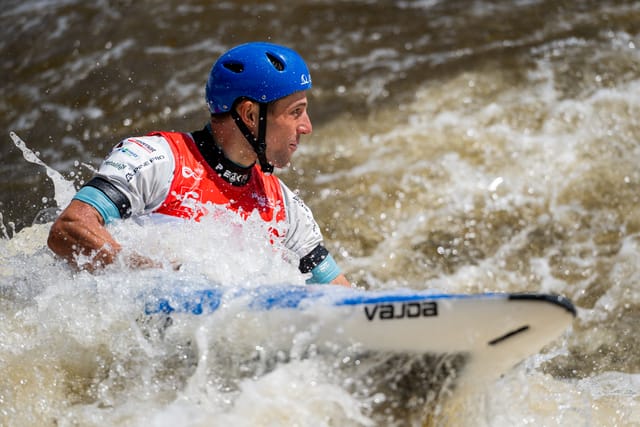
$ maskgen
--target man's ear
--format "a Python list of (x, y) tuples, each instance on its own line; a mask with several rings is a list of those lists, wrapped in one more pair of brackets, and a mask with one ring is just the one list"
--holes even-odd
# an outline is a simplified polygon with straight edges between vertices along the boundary
[(258, 120), (259, 115), (259, 111), (256, 103), (252, 101), (246, 99), (241, 101), (240, 101), (236, 108), (239, 115), (244, 122), (250, 129), (255, 130)]

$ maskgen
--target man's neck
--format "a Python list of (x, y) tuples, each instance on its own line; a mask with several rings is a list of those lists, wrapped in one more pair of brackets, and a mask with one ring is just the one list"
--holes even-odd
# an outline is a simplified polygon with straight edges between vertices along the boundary
[(235, 125), (232, 122), (228, 123), (224, 122), (219, 124), (210, 124), (209, 128), (215, 142), (225, 155), (225, 157), (240, 167), (251, 167), (257, 162), (257, 156), (255, 152)]
[(243, 186), (249, 181), (255, 161), (247, 166), (240, 164), (229, 158), (214, 138), (210, 126), (206, 126), (201, 130), (192, 132), (193, 137), (200, 152), (211, 168), (222, 178), (226, 181), (235, 186)]

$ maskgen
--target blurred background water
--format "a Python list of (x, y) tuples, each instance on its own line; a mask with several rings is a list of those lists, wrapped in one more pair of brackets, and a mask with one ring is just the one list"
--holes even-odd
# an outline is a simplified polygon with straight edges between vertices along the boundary
[[(640, 426), (640, 290), (640, 195), (640, 4), (630, 1), (349, 1), (345, 0), (208, 2), (204, 1), (154, 1), (4, 0), (0, 20), (0, 122), (6, 138), (0, 149), (0, 424), (5, 425), (388, 425), (527, 425)], [(560, 293), (572, 298), (580, 311), (571, 333), (479, 394), (441, 405), (426, 421), (394, 412), (393, 420), (379, 416), (371, 403), (336, 380), (338, 369), (326, 360), (301, 360), (276, 367), (269, 375), (247, 378), (230, 372), (223, 382), (217, 365), (202, 367), (186, 347), (169, 348), (139, 336), (130, 296), (159, 278), (115, 266), (109, 274), (94, 276), (69, 272), (45, 247), (48, 224), (31, 225), (40, 210), (55, 207), (63, 200), (43, 167), (26, 161), (9, 136), (11, 130), (69, 185), (80, 186), (120, 138), (156, 130), (196, 130), (207, 121), (203, 84), (216, 57), (232, 46), (257, 39), (288, 45), (302, 54), (311, 68), (314, 87), (309, 96), (315, 134), (304, 139), (290, 167), (278, 175), (302, 195), (324, 230), (328, 245), (351, 280), (371, 289), (436, 288), (451, 292), (536, 291)], [(230, 237), (207, 228), (185, 246), (182, 230), (114, 230), (125, 243), (155, 248), (157, 257), (184, 257), (196, 276), (211, 275), (217, 280), (251, 280), (259, 269), (273, 280), (296, 282), (300, 277), (280, 264), (246, 267), (257, 259), (248, 238), (226, 262), (227, 269), (207, 263), (204, 252), (220, 257), (218, 242)], [(175, 330), (190, 337), (208, 326), (178, 325)], [(228, 334), (233, 349), (247, 345)], [(302, 399), (295, 386), (308, 390)]]

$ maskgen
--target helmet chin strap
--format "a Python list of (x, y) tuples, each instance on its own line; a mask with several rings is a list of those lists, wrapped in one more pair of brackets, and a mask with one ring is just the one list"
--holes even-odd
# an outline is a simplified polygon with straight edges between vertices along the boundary
[(258, 136), (254, 136), (247, 126), (243, 121), (235, 108), (231, 108), (231, 114), (238, 128), (250, 144), (256, 153), (262, 170), (266, 174), (272, 174), (274, 167), (267, 161), (266, 154), (266, 131), (267, 109), (267, 103), (259, 103), (259, 117)]

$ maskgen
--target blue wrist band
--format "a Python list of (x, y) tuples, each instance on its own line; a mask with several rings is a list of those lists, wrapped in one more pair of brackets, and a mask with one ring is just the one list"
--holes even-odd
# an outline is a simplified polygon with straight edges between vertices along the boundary
[(325, 284), (329, 283), (339, 275), (341, 271), (337, 264), (331, 255), (328, 253), (326, 257), (322, 262), (316, 266), (311, 270), (312, 277), (305, 282), (308, 284)]

